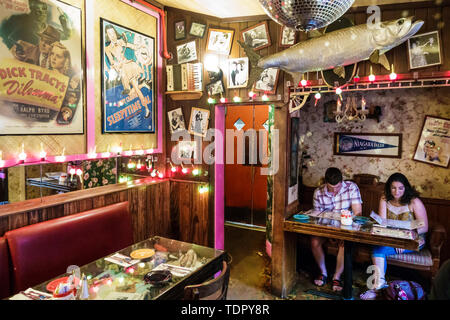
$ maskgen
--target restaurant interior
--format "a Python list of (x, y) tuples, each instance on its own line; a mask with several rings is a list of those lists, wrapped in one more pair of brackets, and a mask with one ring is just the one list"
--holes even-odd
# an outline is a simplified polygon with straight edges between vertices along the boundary
[[(450, 0), (333, 0), (244, 0), (210, 1), (150, 0), (9, 0), (0, 2), (0, 190), (0, 299), (9, 300), (450, 300), (450, 117)], [(406, 206), (408, 217), (394, 213)]]

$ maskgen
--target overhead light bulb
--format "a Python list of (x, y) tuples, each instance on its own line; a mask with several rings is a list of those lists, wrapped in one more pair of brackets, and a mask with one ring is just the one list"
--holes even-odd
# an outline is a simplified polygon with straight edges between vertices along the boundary
[(303, 79), (300, 81), (300, 83), (303, 87), (306, 86), (307, 86), (307, 80)]
[(211, 97), (210, 96), (207, 100), (208, 104), (213, 104), (217, 101)]
[(227, 99), (225, 97), (221, 97), (220, 100), (221, 103), (226, 103)]
[(234, 96), (233, 101), (233, 102), (238, 103), (242, 101), (242, 99), (238, 96)]
[(342, 94), (342, 89), (341, 88), (337, 88), (336, 90), (336, 94), (338, 95)]
[(315, 94), (315, 99), (317, 100), (321, 99), (321, 93), (319, 92)]
[(269, 100), (269, 96), (268, 98), (267, 94), (265, 94), (262, 96), (262, 100), (264, 101), (268, 101)]
[(255, 94), (253, 91), (250, 91), (248, 94), (248, 95), (250, 99), (254, 98)]

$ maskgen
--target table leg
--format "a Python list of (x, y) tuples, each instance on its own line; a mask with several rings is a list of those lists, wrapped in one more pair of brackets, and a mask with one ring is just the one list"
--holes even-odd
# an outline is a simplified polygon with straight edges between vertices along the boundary
[(343, 298), (345, 300), (351, 300), (353, 299), (352, 292), (352, 259), (353, 243), (350, 241), (344, 241), (344, 277)]

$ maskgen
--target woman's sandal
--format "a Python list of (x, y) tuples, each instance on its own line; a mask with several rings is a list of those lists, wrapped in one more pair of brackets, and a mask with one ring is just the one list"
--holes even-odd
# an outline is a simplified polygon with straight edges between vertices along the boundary
[(343, 289), (343, 285), (341, 280), (339, 279), (333, 279), (332, 282), (332, 290), (335, 292), (341, 292)]
[[(327, 282), (327, 276), (322, 274), (320, 275), (315, 279), (314, 280), (314, 284), (319, 287), (323, 287)], [(320, 285), (315, 282), (320, 281), (323, 283), (321, 284)]]

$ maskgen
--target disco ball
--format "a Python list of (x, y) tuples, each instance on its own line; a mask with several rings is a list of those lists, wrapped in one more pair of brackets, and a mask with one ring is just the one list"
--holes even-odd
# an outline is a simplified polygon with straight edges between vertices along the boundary
[(266, 13), (275, 21), (280, 24), (299, 31), (309, 31), (327, 26), (339, 18), (351, 7), (355, 0), (259, 0)]

